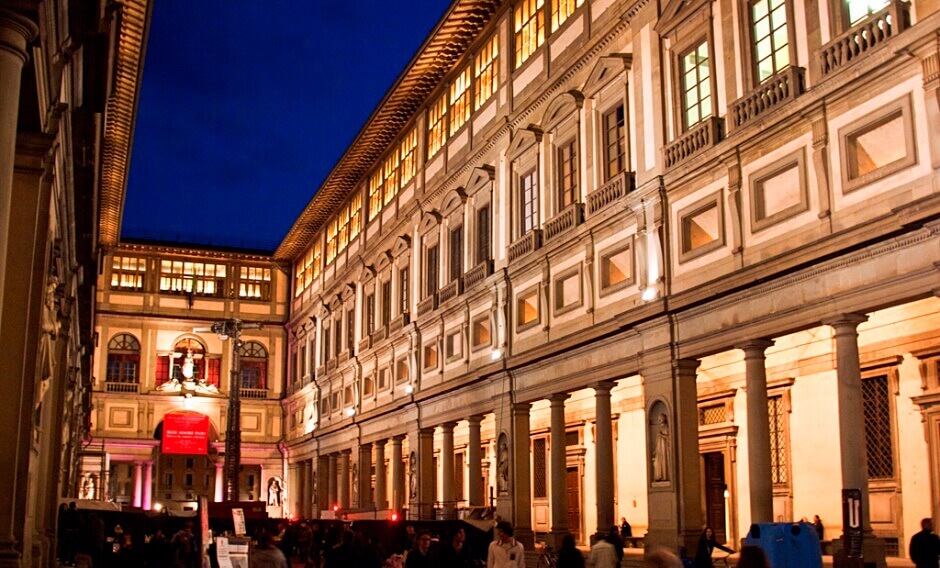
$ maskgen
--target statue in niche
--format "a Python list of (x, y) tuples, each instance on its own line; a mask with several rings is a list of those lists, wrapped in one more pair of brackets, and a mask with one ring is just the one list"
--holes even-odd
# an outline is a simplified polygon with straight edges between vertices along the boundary
[(410, 503), (416, 503), (418, 498), (418, 488), (417, 465), (417, 457), (415, 452), (411, 452), (409, 459), (409, 499)]
[(498, 490), (500, 494), (507, 494), (509, 491), (509, 450), (505, 435), (502, 435), (499, 440), (497, 470), (497, 474)]
[(270, 506), (281, 506), (282, 502), (282, 488), (280, 478), (274, 477), (268, 481), (268, 495), (267, 504)]
[(657, 418), (654, 426), (655, 442), (652, 459), (653, 463), (653, 482), (669, 481), (668, 455), (669, 437), (669, 428), (666, 413), (660, 413)]
[(88, 473), (83, 476), (79, 496), (80, 499), (95, 499), (97, 491), (97, 475), (92, 473)]
[(352, 486), (351, 491), (351, 501), (357, 504), (357, 506), (362, 506), (359, 502), (359, 473), (358, 464), (355, 462), (353, 462), (351, 468), (351, 482)]

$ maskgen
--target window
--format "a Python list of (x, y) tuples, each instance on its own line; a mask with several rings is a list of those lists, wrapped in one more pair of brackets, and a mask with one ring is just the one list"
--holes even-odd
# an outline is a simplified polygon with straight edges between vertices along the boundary
[(446, 95), (442, 95), (429, 109), (428, 118), (428, 159), (431, 159), (443, 146), (447, 138), (446, 124), (447, 106), (447, 102)]
[(517, 327), (521, 330), (529, 327), (538, 322), (539, 316), (539, 307), (538, 290), (536, 288), (518, 295), (516, 303), (516, 311)]
[(462, 335), (461, 331), (457, 330), (446, 335), (445, 340), (445, 354), (448, 362), (462, 357)]
[(402, 187), (412, 180), (416, 172), (417, 128), (412, 128), (405, 136), (401, 143), (400, 150), (401, 165), (400, 174), (400, 183)]
[(353, 308), (351, 308), (346, 311), (346, 320), (345, 324), (346, 338), (346, 350), (351, 354), (353, 353), (355, 340), (355, 312)]
[(142, 258), (114, 256), (112, 260), (111, 285), (111, 289), (138, 290), (143, 290), (144, 286), (144, 279), (146, 271), (146, 260)]
[(782, 395), (768, 396), (768, 405), (772, 482), (776, 484), (789, 484), (786, 421), (787, 413)]
[(361, 194), (357, 192), (347, 204), (341, 208), (334, 218), (327, 224), (327, 255), (326, 262), (331, 263), (347, 247), (349, 243), (357, 237), (360, 231)]
[(368, 217), (370, 221), (375, 218), (382, 209), (383, 205), (383, 195), (384, 171), (381, 167), (370, 176), (369, 187), (369, 215)]
[(491, 331), (491, 321), (488, 313), (474, 320), (471, 327), (471, 348), (479, 348), (491, 345), (492, 340)]
[(410, 273), (409, 269), (406, 265), (399, 270), (399, 290), (400, 312), (402, 314), (409, 313), (410, 309)]
[(338, 391), (331, 394), (331, 408), (334, 413), (339, 411), (341, 407), (340, 402), (340, 394)]
[(491, 224), (490, 205), (486, 204), (476, 211), (476, 219), (477, 223), (476, 230), (476, 265), (491, 260)]
[(844, 190), (849, 191), (887, 176), (916, 163), (910, 97), (906, 97), (877, 110), (864, 119), (841, 130), (840, 135), (844, 149), (842, 157)]
[(371, 293), (366, 296), (364, 310), (364, 321), (365, 335), (371, 335), (375, 330), (375, 295)]
[(846, 10), (850, 27), (854, 26), (871, 15), (887, 6), (889, 2), (886, 0), (845, 0), (845, 10)]
[(436, 369), (438, 366), (438, 347), (436, 343), (430, 343), (423, 346), (423, 355), (422, 359), (423, 363), (422, 368), (425, 371)]
[(514, 15), (515, 63), (517, 69), (544, 43), (545, 38), (544, 21), (544, 0), (523, 0), (515, 7)]
[(122, 333), (114, 336), (108, 343), (106, 381), (110, 383), (137, 383), (139, 379), (140, 344), (136, 338), (129, 334)]
[(690, 212), (680, 212), (681, 242), (681, 251), (680, 260), (684, 257), (689, 258), (715, 249), (723, 244), (722, 219), (717, 199), (712, 199), (707, 202), (693, 207)]
[(804, 184), (803, 157), (802, 151), (796, 155), (785, 158), (754, 174), (751, 188), (753, 197), (752, 216), (753, 230), (759, 230), (807, 209), (808, 201)]
[(239, 298), (267, 300), (270, 298), (271, 268), (251, 267), (242, 266), (239, 270)]
[(533, 477), (532, 496), (536, 499), (543, 499), (548, 497), (547, 490), (548, 485), (547, 480), (547, 440), (544, 436), (532, 440), (533, 468)]
[(556, 314), (563, 313), (571, 309), (581, 305), (581, 282), (580, 271), (575, 270), (564, 274), (558, 277), (554, 282), (554, 306)]
[(453, 281), (461, 277), (463, 272), (463, 227), (459, 226), (450, 231), (449, 240), (449, 280)]
[(892, 422), (890, 409), (891, 404), (888, 375), (878, 375), (862, 379), (862, 395), (865, 419), (865, 438), (868, 461), (868, 479), (892, 479), (894, 475), (894, 448), (892, 436)]
[(295, 296), (299, 296), (303, 291), (307, 289), (320, 274), (321, 252), (321, 242), (317, 240), (295, 267)]
[(409, 377), (408, 374), (408, 365), (406, 359), (402, 358), (396, 362), (396, 382), (401, 383), (407, 381)]
[(558, 168), (558, 201), (557, 206), (559, 212), (576, 201), (578, 188), (577, 143), (577, 139), (573, 139), (560, 145), (557, 150)]
[(498, 34), (495, 35), (487, 42), (476, 56), (474, 62), (474, 81), (475, 89), (474, 94), (475, 110), (480, 109), (494, 94), (498, 86), (498, 71), (497, 67), (498, 53)]
[(197, 262), (162, 260), (161, 265), (161, 271), (160, 288), (161, 292), (184, 294), (192, 294), (204, 296), (223, 296), (226, 271), (226, 265)]
[(466, 122), (470, 116), (470, 96), (471, 68), (469, 65), (465, 70), (460, 73), (453, 81), (450, 86), (450, 136), (454, 135)]
[(267, 352), (263, 345), (257, 342), (251, 341), (242, 344), (239, 348), (241, 383), (241, 388), (254, 389), (263, 389), (267, 388), (266, 384), (267, 364)]
[(392, 300), (391, 293), (392, 289), (390, 280), (386, 280), (381, 283), (381, 326), (387, 326), (391, 319), (391, 310)]
[(169, 473), (165, 473), (164, 480), (164, 484), (165, 488), (169, 489), (173, 488), (174, 482), (174, 475), (175, 474), (167, 472)]
[[(195, 462), (194, 458), (186, 458), (185, 461), (185, 467), (188, 468), (193, 468), (195, 463)], [(188, 484), (191, 485), (191, 482)]]
[(333, 355), (337, 357), (342, 350), (344, 343), (344, 337), (342, 333), (343, 320), (341, 312), (339, 312), (333, 322), (334, 329), (333, 344)]
[(604, 161), (604, 170), (605, 180), (609, 180), (625, 170), (625, 113), (623, 103), (603, 114), (603, 127)]
[(378, 377), (378, 383), (379, 389), (383, 390), (388, 387), (388, 369), (383, 368), (379, 370)]
[(454, 468), (454, 492), (458, 501), (462, 501), (465, 494), (464, 485), (464, 475), (465, 453), (461, 451), (454, 454), (455, 467)]
[(426, 254), (426, 261), (425, 265), (426, 271), (426, 284), (425, 297), (431, 297), (437, 292), (439, 279), (438, 274), (439, 267), (438, 246), (435, 244), (427, 249)]
[(584, 0), (552, 0), (552, 33), (556, 30), (572, 15), (575, 10), (583, 4)]
[(383, 207), (391, 202), (395, 197), (399, 189), (399, 155), (397, 151), (393, 153), (386, 159), (384, 167), (384, 190)]
[(353, 404), (354, 400), (354, 395), (353, 390), (351, 386), (345, 386), (343, 393), (343, 398), (344, 406), (348, 406)]
[(787, 68), (790, 62), (787, 7), (785, 0), (753, 0), (750, 5), (750, 10), (754, 47), (754, 60), (757, 82), (761, 83)]
[(331, 331), (329, 326), (325, 326), (323, 329), (323, 341), (322, 345), (323, 361), (326, 362), (330, 360), (331, 356)]
[(320, 415), (328, 415), (330, 411), (329, 402), (329, 397), (325, 395), (321, 395), (320, 402)]
[(633, 260), (632, 247), (628, 245), (603, 254), (602, 253), (600, 265), (600, 286), (602, 294), (611, 292), (623, 288), (633, 281)]
[(194, 477), (192, 473), (187, 472), (184, 476), (184, 487), (189, 488), (193, 487), (194, 483)]
[(372, 375), (363, 377), (363, 396), (372, 396), (374, 392), (374, 380)]
[(712, 115), (711, 82), (709, 47), (708, 42), (703, 40), (691, 49), (680, 56), (680, 69), (681, 77), (680, 81), (682, 90), (681, 101), (682, 118), (684, 130), (688, 129), (708, 118)]
[(520, 225), (520, 237), (527, 234), (538, 226), (539, 203), (537, 175), (537, 169), (533, 169), (520, 177), (521, 216)]

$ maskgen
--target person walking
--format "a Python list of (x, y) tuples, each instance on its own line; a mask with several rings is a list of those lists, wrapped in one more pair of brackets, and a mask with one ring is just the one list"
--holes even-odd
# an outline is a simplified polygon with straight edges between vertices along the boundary
[(496, 526), (496, 540), (490, 543), (488, 551), (487, 564), (487, 568), (525, 568), (524, 547), (515, 540), (513, 528), (511, 524), (505, 521), (499, 521)]
[(916, 568), (936, 568), (940, 562), (940, 537), (933, 533), (933, 524), (931, 518), (924, 518), (921, 522), (922, 530), (914, 535), (911, 539), (909, 547), (910, 560), (914, 562)]
[(561, 545), (558, 552), (557, 563), (557, 568), (585, 568), (585, 562), (582, 553), (577, 549), (574, 536), (569, 533), (563, 537)]

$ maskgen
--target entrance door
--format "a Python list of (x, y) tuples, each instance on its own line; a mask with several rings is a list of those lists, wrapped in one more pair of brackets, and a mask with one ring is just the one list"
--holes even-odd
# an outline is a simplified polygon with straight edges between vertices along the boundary
[(724, 466), (724, 455), (720, 452), (703, 453), (704, 462), (705, 502), (706, 522), (714, 531), (716, 540), (721, 543), (725, 543), (727, 538), (726, 531), (725, 501), (724, 494), (726, 488)]
[(580, 536), (581, 518), (580, 472), (578, 467), (567, 467), (567, 517), (568, 529), (574, 536), (576, 542), (581, 542)]

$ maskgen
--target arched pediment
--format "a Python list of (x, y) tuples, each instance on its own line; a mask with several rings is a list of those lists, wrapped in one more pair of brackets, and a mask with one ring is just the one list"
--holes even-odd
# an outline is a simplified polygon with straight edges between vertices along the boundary
[(436, 211), (427, 211), (422, 216), (418, 226), (419, 233), (423, 235), (439, 226), (442, 218), (440, 213)]
[(407, 253), (410, 249), (411, 243), (411, 238), (407, 235), (402, 235), (397, 237), (392, 247), (391, 252), (393, 258), (397, 258), (403, 254)]
[(351, 282), (345, 284), (340, 294), (341, 300), (345, 301), (354, 296), (356, 291), (356, 285)]
[(458, 187), (451, 191), (445, 198), (442, 205), (441, 210), (444, 215), (448, 216), (464, 206), (468, 196), (462, 187)]
[(616, 53), (599, 58), (591, 72), (584, 86), (584, 92), (592, 96), (622, 72), (632, 68), (633, 55), (629, 53)]
[(519, 154), (540, 142), (542, 138), (543, 132), (540, 128), (534, 125), (530, 125), (516, 130), (513, 135), (508, 151), (511, 160), (519, 156)]
[(331, 312), (335, 312), (341, 308), (343, 302), (342, 293), (337, 293), (332, 299), (329, 304), (329, 308)]
[(380, 252), (376, 260), (375, 265), (377, 272), (380, 272), (392, 264), (392, 256), (390, 250)]
[(578, 90), (571, 90), (557, 96), (548, 106), (543, 116), (542, 125), (542, 130), (547, 131), (556, 126), (563, 120), (573, 115), (576, 116), (578, 111), (582, 108), (585, 96)]

